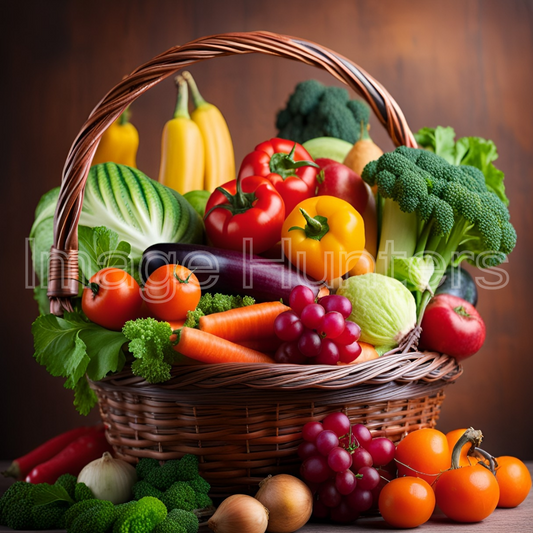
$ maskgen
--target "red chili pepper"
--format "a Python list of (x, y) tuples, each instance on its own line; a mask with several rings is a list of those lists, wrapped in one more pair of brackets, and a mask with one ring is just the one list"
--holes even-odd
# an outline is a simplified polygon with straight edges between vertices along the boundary
[(60, 475), (68, 473), (77, 476), (84, 466), (90, 462), (101, 457), (105, 451), (112, 452), (112, 448), (106, 439), (104, 430), (90, 432), (84, 435), (72, 442), (51, 459), (36, 466), (27, 476), (25, 481), (36, 484), (39, 483), (46, 483), (53, 484)]
[(21, 480), (36, 466), (52, 458), (62, 450), (69, 444), (80, 437), (91, 432), (103, 429), (103, 423), (96, 426), (85, 426), (73, 429), (56, 436), (43, 443), (29, 453), (14, 460), (7, 470), (1, 473), (7, 477), (12, 477)]
[(253, 253), (261, 253), (275, 245), (280, 239), (282, 225), (285, 218), (285, 209), (283, 200), (272, 184), (267, 179), (257, 176), (250, 176), (243, 179), (233, 180), (217, 188), (208, 199), (204, 220), (207, 235), (213, 246), (220, 248), (242, 251), (245, 239), (251, 239), (253, 243)]
[(317, 184), (317, 175), (321, 169), (313, 160), (311, 156), (303, 146), (293, 141), (279, 138), (273, 138), (256, 146), (254, 151), (249, 154), (243, 160), (237, 177), (242, 178), (253, 175), (264, 177), (269, 180), (280, 194), (285, 204), (285, 215), (289, 215), (297, 204), (306, 199), (315, 195)]

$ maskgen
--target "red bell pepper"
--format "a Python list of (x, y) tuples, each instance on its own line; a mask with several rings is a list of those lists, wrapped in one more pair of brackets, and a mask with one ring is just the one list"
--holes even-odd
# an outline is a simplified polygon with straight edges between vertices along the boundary
[(245, 178), (230, 181), (217, 188), (208, 199), (204, 219), (207, 236), (213, 246), (220, 248), (242, 251), (245, 244), (245, 239), (251, 239), (253, 243), (253, 250), (248, 245), (246, 250), (257, 254), (265, 251), (273, 246), (280, 240), (281, 230), (285, 216), (285, 208), (283, 200), (272, 184), (267, 179), (257, 176), (250, 176)]
[(314, 162), (311, 156), (303, 146), (293, 141), (279, 138), (273, 138), (256, 146), (254, 151), (250, 153), (243, 159), (239, 172), (238, 177), (242, 178), (253, 175), (264, 177), (269, 180), (280, 194), (285, 204), (285, 215), (289, 215), (297, 204), (306, 199), (315, 195), (317, 184), (317, 175), (320, 171), (320, 167)]

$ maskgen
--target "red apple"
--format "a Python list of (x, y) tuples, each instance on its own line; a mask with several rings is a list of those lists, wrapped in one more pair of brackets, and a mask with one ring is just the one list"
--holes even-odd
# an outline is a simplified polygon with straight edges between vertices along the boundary
[(360, 176), (347, 166), (330, 159), (324, 158), (319, 158), (314, 161), (321, 167), (323, 172), (317, 176), (319, 183), (317, 191), (317, 195), (328, 195), (337, 197), (343, 199), (352, 205), (359, 213), (363, 213), (367, 205), (369, 196), (368, 189)]
[(458, 360), (462, 360), (476, 353), (484, 343), (486, 331), (484, 322), (475, 307), (462, 298), (448, 294), (439, 294), (432, 298), (425, 310), (421, 325), (422, 331), (420, 342), (421, 349), (427, 349), (447, 354)]

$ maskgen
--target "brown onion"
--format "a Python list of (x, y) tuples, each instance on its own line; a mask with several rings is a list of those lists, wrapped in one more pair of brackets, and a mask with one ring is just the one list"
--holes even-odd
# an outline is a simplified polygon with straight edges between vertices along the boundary
[(269, 516), (268, 510), (257, 500), (250, 496), (242, 494), (235, 494), (225, 499), (219, 506), (214, 514), (208, 521), (208, 527), (216, 533), (264, 533), (267, 527)]
[(274, 476), (269, 476), (260, 483), (260, 489), (254, 497), (269, 510), (269, 518), (267, 532), (272, 533), (291, 533), (303, 527), (311, 517), (313, 506), (313, 496), (308, 486), (301, 480), (291, 475), (285, 474), (281, 474)]

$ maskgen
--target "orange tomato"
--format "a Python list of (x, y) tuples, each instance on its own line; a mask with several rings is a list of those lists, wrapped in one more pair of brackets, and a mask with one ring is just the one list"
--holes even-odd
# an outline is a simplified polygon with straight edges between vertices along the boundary
[(399, 442), (396, 449), (395, 460), (398, 465), (398, 476), (414, 476), (423, 479), (431, 485), (440, 473), (450, 468), (451, 464), (451, 454), (445, 434), (435, 429), (429, 428), (424, 428), (412, 432)]
[(380, 492), (378, 504), (380, 512), (385, 521), (394, 527), (403, 528), (411, 528), (416, 527), (428, 521), (434, 510), (436, 501), (434, 492), (428, 483), (421, 478), (409, 476), (394, 479), (386, 484)]
[(371, 273), (375, 271), (375, 260), (373, 256), (365, 249), (355, 265), (350, 269), (349, 274), (350, 276), (366, 274), (367, 273)]
[(500, 495), (497, 507), (510, 508), (515, 507), (522, 503), (528, 495), (532, 485), (532, 480), (528, 469), (523, 462), (514, 457), (508, 456), (501, 456), (496, 459), (498, 466), (496, 469), (496, 477), (500, 490)]
[(466, 466), (448, 470), (440, 475), (434, 487), (437, 504), (445, 515), (455, 521), (463, 523), (479, 522), (488, 517), (495, 509), (499, 500), (500, 492), (497, 480), (490, 470), (479, 464)]
[[(455, 445), (459, 439), (465, 432), (466, 428), (456, 429), (446, 433), (446, 438), (448, 442), (450, 453), (451, 454)], [(471, 447), (471, 443), (468, 442), (462, 447), (459, 462), (460, 466), (468, 466), (477, 462), (476, 460), (467, 456), (467, 454)]]

